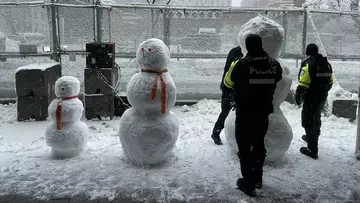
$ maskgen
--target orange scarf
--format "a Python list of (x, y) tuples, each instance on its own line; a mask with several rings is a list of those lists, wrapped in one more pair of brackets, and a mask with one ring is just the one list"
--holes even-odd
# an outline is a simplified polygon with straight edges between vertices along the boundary
[(56, 111), (56, 122), (57, 130), (61, 130), (62, 125), (61, 123), (61, 119), (62, 105), (62, 101), (64, 100), (68, 100), (73, 99), (79, 97), (77, 96), (69, 96), (71, 97), (58, 98), (60, 101), (58, 103)]
[(155, 99), (157, 89), (158, 79), (160, 76), (161, 86), (161, 113), (163, 113), (164, 114), (166, 110), (166, 84), (163, 78), (162, 73), (169, 71), (166, 69), (162, 69), (161, 71), (149, 70), (145, 69), (141, 69), (141, 72), (154, 73), (156, 73), (157, 74), (155, 78), (153, 86), (150, 93), (150, 99), (153, 100)]

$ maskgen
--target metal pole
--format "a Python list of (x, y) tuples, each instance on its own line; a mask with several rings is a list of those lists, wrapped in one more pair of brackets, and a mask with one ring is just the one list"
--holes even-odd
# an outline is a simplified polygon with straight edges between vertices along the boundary
[[(59, 58), (58, 53), (59, 49), (58, 38), (58, 28), (57, 23), (58, 25), (57, 18), (57, 12), (58, 8), (54, 6), (51, 6), (51, 13), (52, 31), (52, 49), (53, 55), (52, 59), (56, 61), (57, 62), (59, 62)], [(52, 3), (57, 3), (57, 0), (51, 0)]]
[[(96, 39), (96, 11), (95, 10), (97, 9), (93, 8), (93, 38), (94, 36), (93, 40), (95, 43)], [(95, 0), (93, 0), (92, 3), (94, 6), (95, 4)]]
[[(103, 11), (102, 8), (96, 8), (95, 13), (96, 11), (96, 40), (97, 42), (101, 42), (102, 40), (102, 30), (103, 32), (102, 25), (103, 14), (102, 11)], [(97, 0), (96, 3), (96, 5), (100, 5), (100, 0)]]
[(170, 10), (168, 9), (164, 9), (163, 15), (164, 25), (164, 42), (170, 49)]
[(111, 11), (112, 10), (108, 9), (108, 14), (109, 28), (109, 42), (111, 42), (111, 31), (112, 33), (111, 26)]
[(307, 34), (307, 18), (308, 20), (307, 12), (307, 8), (304, 8), (303, 11), (304, 18), (303, 19), (303, 26), (302, 41), (302, 56), (305, 57), (306, 42)]
[(357, 112), (358, 110), (357, 119), (357, 135), (356, 142), (355, 155), (359, 161), (360, 159), (360, 83), (359, 83), (358, 102), (358, 107)]
[(284, 11), (283, 14), (282, 19), (283, 17), (282, 24), (282, 25), (284, 29), (284, 38), (282, 48), (282, 53), (285, 53), (286, 51), (287, 34), (287, 25), (286, 16), (287, 12)]

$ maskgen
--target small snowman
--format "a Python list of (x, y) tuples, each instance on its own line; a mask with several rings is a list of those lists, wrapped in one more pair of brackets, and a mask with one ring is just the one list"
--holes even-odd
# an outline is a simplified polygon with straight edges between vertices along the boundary
[[(283, 65), (279, 59), (279, 57), (284, 37), (284, 31), (283, 27), (274, 21), (263, 16), (257, 16), (246, 23), (242, 26), (238, 35), (238, 41), (245, 55), (246, 53), (245, 39), (248, 34), (259, 34), (262, 38), (264, 50), (268, 53), (270, 57), (279, 61), (283, 69), (282, 79), (278, 82), (275, 90), (273, 102), (274, 112), (269, 115), (269, 124), (267, 133), (265, 137), (265, 145), (267, 152), (266, 161), (275, 161), (282, 157), (288, 149), (293, 138), (293, 133), (290, 125), (279, 107), (285, 100), (290, 91), (292, 80), (289, 69)], [(225, 133), (226, 139), (230, 146), (237, 152), (238, 148), (235, 137), (235, 111), (231, 111), (225, 121)]]
[(170, 53), (168, 47), (159, 39), (153, 38), (145, 41), (140, 44), (137, 53), (137, 61), (140, 67), (140, 72), (133, 75), (127, 85), (127, 94), (128, 100), (132, 107), (125, 111), (120, 120), (120, 124), (119, 135), (125, 157), (131, 162), (137, 165), (151, 165), (158, 164), (166, 160), (174, 148), (176, 143), (179, 131), (179, 125), (175, 114), (169, 110), (174, 106), (176, 95), (176, 88), (172, 78), (168, 71), (168, 66), (170, 59)]
[(80, 120), (82, 116), (84, 109), (82, 102), (77, 98), (80, 91), (80, 82), (77, 78), (70, 76), (64, 76), (55, 81), (55, 93), (57, 97), (48, 107), (48, 113), (52, 121), (47, 127), (45, 132), (47, 145), (52, 148), (52, 155), (56, 158), (71, 158), (79, 155), (86, 147), (89, 135), (88, 126)]

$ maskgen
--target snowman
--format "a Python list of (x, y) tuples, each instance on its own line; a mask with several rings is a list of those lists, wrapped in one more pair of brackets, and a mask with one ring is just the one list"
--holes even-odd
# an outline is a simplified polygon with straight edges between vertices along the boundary
[(56, 158), (69, 158), (77, 156), (83, 151), (87, 144), (89, 133), (88, 126), (80, 120), (82, 116), (84, 109), (82, 102), (77, 98), (80, 91), (80, 82), (77, 78), (70, 76), (64, 76), (55, 81), (55, 92), (57, 99), (53, 100), (49, 106), (48, 111), (50, 118), (52, 121), (47, 127), (45, 132), (47, 145), (52, 148), (52, 155)]
[[(265, 145), (267, 152), (266, 161), (275, 161), (282, 157), (288, 149), (293, 138), (293, 132), (288, 122), (280, 108), (281, 103), (284, 102), (290, 91), (292, 80), (289, 69), (282, 64), (281, 65), (283, 69), (282, 79), (277, 84), (273, 100), (274, 112), (269, 115), (269, 125), (267, 133), (265, 137)], [(280, 52), (284, 35), (284, 30), (281, 25), (270, 19), (263, 16), (257, 16), (243, 25), (238, 35), (238, 42), (245, 54), (246, 54), (245, 38), (249, 34), (257, 34), (261, 36), (263, 41), (263, 48), (272, 58), (277, 60), (281, 63), (279, 59)], [(235, 137), (235, 111), (231, 111), (225, 121), (225, 133), (226, 139), (230, 146), (237, 152), (238, 148)]]
[(176, 88), (172, 78), (168, 71), (168, 66), (170, 59), (170, 51), (163, 41), (155, 38), (151, 38), (141, 43), (138, 48), (137, 53), (137, 61), (140, 68), (140, 72), (133, 75), (127, 85), (127, 98), (132, 107), (125, 111), (120, 120), (119, 137), (126, 158), (135, 165), (151, 165), (158, 164), (166, 160), (174, 148), (176, 143), (179, 131), (179, 125), (175, 114), (169, 110), (174, 106), (176, 98)]

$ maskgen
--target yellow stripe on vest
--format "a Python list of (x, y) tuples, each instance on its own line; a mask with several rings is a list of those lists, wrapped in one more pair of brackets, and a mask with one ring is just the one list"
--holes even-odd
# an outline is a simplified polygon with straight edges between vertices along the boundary
[(230, 89), (234, 87), (234, 83), (231, 79), (231, 75), (234, 69), (234, 68), (238, 62), (240, 60), (235, 60), (237, 61), (233, 61), (231, 64), (229, 69), (226, 73), (224, 78), (224, 82), (223, 80), (225, 86)]
[(311, 82), (311, 80), (309, 72), (309, 64), (305, 65), (307, 66), (302, 67), (299, 79), (298, 85), (303, 87), (308, 88)]

